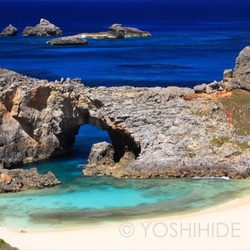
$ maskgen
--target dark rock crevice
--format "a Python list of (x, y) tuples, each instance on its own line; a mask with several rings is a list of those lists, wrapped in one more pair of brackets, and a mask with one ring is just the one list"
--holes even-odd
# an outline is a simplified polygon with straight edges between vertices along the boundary
[(135, 155), (136, 159), (139, 155), (141, 151), (140, 145), (139, 145), (133, 140), (132, 136), (125, 132), (119, 129), (109, 129), (108, 132), (112, 142), (112, 144), (114, 148), (114, 160), (115, 162), (119, 162), (126, 152), (131, 152)]

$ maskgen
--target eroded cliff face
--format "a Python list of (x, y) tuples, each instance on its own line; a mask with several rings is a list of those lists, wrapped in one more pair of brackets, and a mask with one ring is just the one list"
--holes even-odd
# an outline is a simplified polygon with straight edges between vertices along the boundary
[[(89, 123), (100, 129), (107, 130), (112, 141), (112, 146), (104, 144), (94, 147), (89, 165), (82, 171), (87, 175), (112, 175), (118, 177), (148, 178), (153, 177), (216, 176), (228, 176), (234, 178), (250, 178), (250, 131), (248, 127), (250, 122), (250, 92), (241, 89), (233, 91), (240, 86), (233, 83), (239, 78), (238, 73), (245, 65), (245, 60), (242, 65), (235, 69), (233, 77), (224, 82), (218, 91), (211, 90), (211, 94), (195, 94), (193, 89), (172, 87), (166, 88), (136, 88), (127, 86), (107, 88), (106, 87), (90, 88), (84, 86), (79, 79), (51, 82), (29, 78), (10, 71), (0, 70), (0, 77), (1, 92), (0, 99), (0, 159), (2, 167), (9, 168), (25, 163), (70, 153), (77, 133), (80, 126)], [(248, 73), (244, 71), (242, 77), (246, 79), (245, 84), (250, 84), (248, 78), (243, 76)], [(102, 159), (97, 154), (102, 154), (107, 159)], [(237, 62), (242, 59), (238, 57)]]
[(238, 88), (240, 89), (244, 89), (250, 91), (250, 46), (247, 46), (241, 51), (236, 59), (236, 61), (234, 71), (233, 78), (227, 86), (227, 90), (230, 91)]
[(99, 97), (100, 94), (98, 89), (91, 89), (83, 86), (79, 79), (71, 80), (51, 82), (44, 80), (33, 79), (7, 70), (2, 69), (0, 72), (0, 83), (2, 89), (0, 99), (0, 163), (2, 168), (11, 168), (19, 165), (52, 157), (71, 153), (75, 138), (80, 126), (86, 124), (90, 123), (98, 128), (108, 130), (115, 147), (115, 157), (118, 161), (126, 150), (131, 150), (138, 156), (140, 148), (139, 142), (134, 141), (130, 133), (126, 130), (116, 127), (115, 122), (101, 111), (104, 105)]

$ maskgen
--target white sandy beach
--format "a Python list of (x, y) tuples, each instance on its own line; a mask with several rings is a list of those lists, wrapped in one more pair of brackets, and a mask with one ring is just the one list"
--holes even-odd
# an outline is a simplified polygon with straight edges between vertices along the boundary
[(20, 250), (25, 249), (50, 249), (48, 250), (57, 249), (240, 249), (250, 249), (250, 245), (249, 241), (250, 235), (250, 196), (218, 207), (212, 208), (196, 213), (179, 216), (146, 220), (139, 220), (105, 226), (91, 227), (84, 227), (80, 229), (72, 229), (56, 231), (36, 232), (29, 232), (24, 233), (11, 229), (0, 228), (0, 238), (2, 238), (10, 244), (19, 248)]

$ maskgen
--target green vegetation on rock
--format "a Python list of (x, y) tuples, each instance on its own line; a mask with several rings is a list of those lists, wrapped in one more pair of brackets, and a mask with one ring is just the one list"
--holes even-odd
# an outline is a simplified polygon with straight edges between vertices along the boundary
[(213, 145), (217, 145), (219, 147), (223, 145), (225, 143), (229, 142), (229, 137), (228, 136), (224, 136), (222, 137), (214, 137), (211, 142)]
[(229, 121), (234, 125), (236, 135), (245, 135), (250, 134), (250, 92), (244, 90), (238, 89), (232, 91), (232, 95), (218, 98), (218, 102), (222, 103), (224, 108), (224, 111), (228, 117)]
[(0, 239), (0, 247), (6, 245), (8, 245), (4, 240)]
[(3, 250), (17, 250), (19, 249), (11, 246), (2, 239), (0, 239), (0, 249)]
[(238, 141), (235, 141), (235, 143), (241, 150), (245, 150), (250, 149), (250, 145), (248, 143), (244, 142), (243, 143)]

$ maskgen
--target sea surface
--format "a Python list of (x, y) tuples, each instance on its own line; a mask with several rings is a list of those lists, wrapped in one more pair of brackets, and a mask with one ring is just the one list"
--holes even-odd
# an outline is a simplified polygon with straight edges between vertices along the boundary
[[(18, 37), (0, 37), (0, 67), (9, 69), (33, 77), (51, 80), (80, 77), (86, 86), (118, 86), (127, 85), (148, 87), (159, 86), (165, 87), (169, 86), (192, 87), (196, 85), (222, 79), (224, 69), (233, 69), (237, 55), (246, 46), (250, 45), (250, 1), (244, 0), (231, 1), (217, 0), (175, 0), (126, 0), (58, 1), (28, 1), (0, 0), (0, 32), (10, 23), (19, 29)], [(250, 181), (234, 181), (222, 179), (172, 179), (120, 180), (110, 177), (82, 177), (82, 169), (85, 165), (92, 144), (101, 141), (110, 141), (108, 134), (89, 125), (80, 128), (74, 147), (73, 156), (29, 165), (25, 168), (37, 167), (40, 173), (45, 173), (51, 169), (62, 183), (57, 187), (40, 190), (31, 190), (19, 193), (0, 195), (0, 224), (9, 227), (28, 229), (40, 229), (72, 227), (100, 223), (107, 223), (137, 218), (146, 218), (195, 211), (227, 202), (250, 194)], [(52, 37), (22, 37), (22, 31), (26, 26), (38, 24), (41, 18), (47, 19), (62, 29), (64, 36), (87, 32), (105, 31), (112, 23), (119, 23), (149, 31), (153, 37), (145, 38), (132, 38), (121, 40), (99, 40), (89, 39), (89, 46), (77, 46), (55, 47), (45, 44)]]

